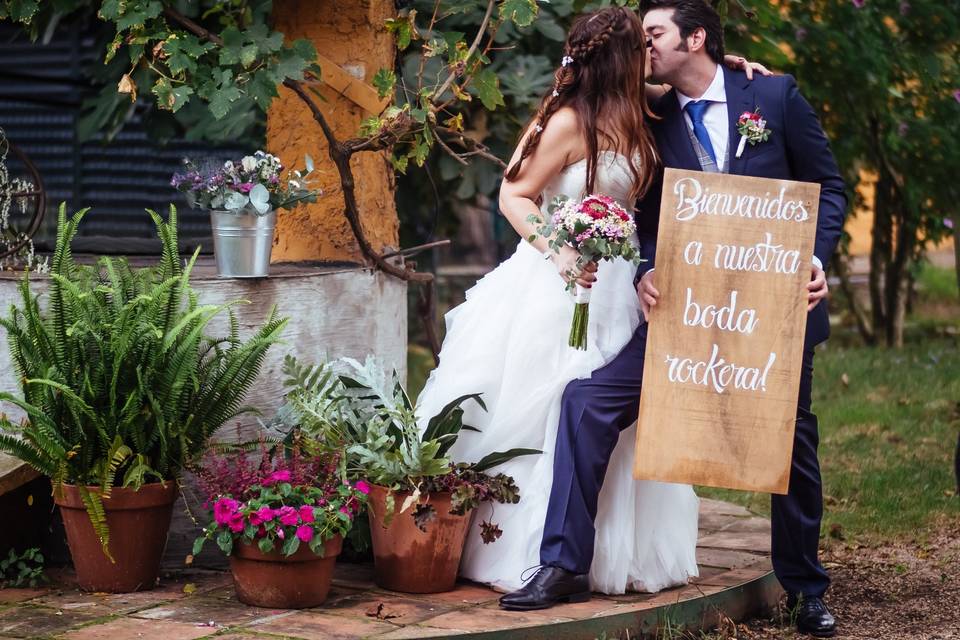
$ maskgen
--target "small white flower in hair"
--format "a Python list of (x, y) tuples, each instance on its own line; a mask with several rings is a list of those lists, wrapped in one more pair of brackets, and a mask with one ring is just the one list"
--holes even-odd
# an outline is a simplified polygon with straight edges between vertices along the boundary
[(557, 97), (560, 95), (558, 91), (557, 90), (553, 90), (552, 95), (553, 97)]
[(541, 133), (543, 130), (543, 128), (540, 124), (536, 125), (535, 129), (537, 133)]
[(570, 56), (564, 56), (562, 59), (561, 63), (563, 67), (565, 67), (574, 62), (574, 59)]

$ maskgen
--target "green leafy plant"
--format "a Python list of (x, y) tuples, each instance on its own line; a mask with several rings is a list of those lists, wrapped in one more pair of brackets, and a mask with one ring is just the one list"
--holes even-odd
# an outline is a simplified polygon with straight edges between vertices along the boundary
[[(343, 473), (349, 477), (361, 477), (389, 489), (387, 497), (387, 524), (396, 511), (394, 491), (411, 492), (399, 509), (400, 514), (412, 508), (412, 515), (422, 531), (435, 515), (435, 508), (425, 499), (433, 492), (452, 492), (451, 513), (463, 515), (484, 502), (515, 503), (519, 501), (519, 490), (512, 478), (504, 474), (488, 475), (489, 469), (520, 456), (542, 453), (538, 450), (518, 448), (492, 453), (473, 463), (454, 463), (447, 454), (463, 430), (479, 431), (463, 422), (465, 402), (472, 400), (485, 410), (480, 394), (467, 394), (453, 400), (424, 423), (394, 371), (390, 375), (370, 356), (363, 364), (348, 357), (336, 362), (344, 371), (339, 373), (333, 364), (304, 365), (288, 355), (284, 367), (288, 392), (284, 418), (291, 426), (295, 425), (319, 447), (332, 451), (343, 451)], [(500, 535), (494, 523), (483, 522), (484, 538), (490, 542)]]
[(0, 585), (4, 588), (11, 588), (36, 587), (43, 582), (47, 582), (47, 577), (44, 573), (44, 558), (38, 548), (31, 548), (26, 550), (21, 554), (17, 554), (14, 549), (10, 549), (6, 558), (0, 561)]
[[(27, 416), (19, 426), (0, 415), (0, 450), (16, 456), (50, 478), (57, 493), (64, 484), (76, 484), (105, 552), (109, 556), (109, 537), (102, 500), (108, 498), (114, 485), (137, 489), (147, 482), (174, 480), (189, 460), (202, 454), (210, 435), (231, 418), (252, 409), (241, 403), (255, 379), (268, 349), (277, 339), (286, 322), (272, 310), (265, 322), (246, 343), (240, 340), (238, 321), (230, 309), (237, 301), (221, 305), (201, 305), (188, 280), (200, 249), (182, 266), (177, 244), (176, 209), (171, 206), (168, 222), (149, 210), (164, 248), (156, 268), (132, 269), (124, 258), (101, 257), (94, 265), (76, 264), (69, 246), (87, 209), (67, 218), (64, 204), (59, 206), (57, 244), (51, 263), (47, 309), (41, 310), (39, 296), (31, 293), (28, 273), (19, 285), (21, 300), (0, 323), (7, 331), (12, 361), (20, 383), (22, 398), (3, 391), (0, 399), (19, 407)], [(229, 335), (213, 339), (203, 333), (212, 319), (225, 310), (229, 311)]]

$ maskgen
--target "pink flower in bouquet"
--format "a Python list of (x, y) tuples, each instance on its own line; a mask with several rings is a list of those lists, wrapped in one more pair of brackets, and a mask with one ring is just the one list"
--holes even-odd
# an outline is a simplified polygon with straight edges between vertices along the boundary
[(296, 536), (303, 542), (308, 543), (312, 538), (314, 534), (312, 527), (306, 525), (302, 525), (297, 528), (296, 532)]
[(285, 534), (283, 528), (278, 528), (276, 529), (277, 537), (282, 540), (285, 539)]
[(314, 507), (311, 505), (304, 505), (299, 508), (298, 512), (300, 520), (304, 523), (310, 523), (314, 521)]
[(365, 495), (370, 494), (370, 486), (367, 482), (363, 480), (359, 480), (355, 485), (356, 489)]
[(340, 512), (345, 514), (351, 517), (353, 515), (350, 509), (346, 506), (342, 506), (339, 510)]
[(240, 193), (249, 194), (253, 187), (253, 183), (246, 182), (248, 183), (243, 183), (239, 184), (237, 188)]
[(278, 513), (280, 522), (284, 525), (296, 525), (299, 520), (299, 515), (296, 509), (290, 506), (284, 506), (279, 509)]
[(230, 498), (223, 497), (223, 498), (218, 499), (214, 505), (214, 520), (219, 525), (227, 525), (229, 522), (232, 515), (237, 512), (238, 506), (238, 502)]

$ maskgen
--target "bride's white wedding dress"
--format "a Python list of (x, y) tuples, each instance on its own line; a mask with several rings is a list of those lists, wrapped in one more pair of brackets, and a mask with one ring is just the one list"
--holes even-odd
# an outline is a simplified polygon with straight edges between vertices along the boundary
[[(461, 576), (507, 591), (522, 587), (521, 572), (539, 564), (539, 549), (553, 474), (553, 462), (562, 391), (570, 380), (587, 377), (614, 358), (627, 343), (642, 318), (633, 282), (636, 267), (622, 259), (601, 262), (591, 295), (587, 350), (579, 351), (566, 346), (574, 304), (554, 266), (527, 242), (521, 240), (515, 253), (466, 292), (466, 301), (446, 315), (447, 330), (437, 368), (432, 372), (418, 400), (420, 419), (425, 420), (462, 394), (481, 392), (487, 412), (468, 400), (463, 423), (480, 428), (480, 434), (464, 430), (450, 454), (455, 461), (475, 461), (489, 453), (519, 447), (543, 450), (542, 454), (518, 458), (492, 470), (513, 476), (520, 490), (521, 500), (515, 505), (483, 504), (475, 513), (461, 563)], [(690, 486), (633, 480), (632, 470), (635, 429), (634, 425), (622, 433), (607, 470), (596, 519), (596, 543), (590, 578), (593, 590), (613, 594), (631, 590), (652, 592), (683, 583), (698, 574), (695, 553), (697, 536), (698, 500)], [(632, 178), (625, 156), (605, 151), (600, 157), (594, 191), (612, 196), (630, 212), (629, 192)], [(544, 191), (542, 211), (557, 194), (577, 198), (585, 196), (586, 161), (569, 164)], [(488, 518), (499, 524), (504, 534), (495, 543), (483, 544), (477, 525)]]

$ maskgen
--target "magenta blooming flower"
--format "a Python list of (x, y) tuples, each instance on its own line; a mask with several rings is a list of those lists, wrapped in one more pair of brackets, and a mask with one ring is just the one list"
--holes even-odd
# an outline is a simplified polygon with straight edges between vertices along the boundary
[(355, 488), (362, 493), (366, 495), (370, 493), (370, 486), (365, 480), (360, 480), (355, 484)]
[(262, 483), (263, 486), (271, 486), (277, 483), (284, 482), (289, 482), (291, 479), (291, 474), (289, 470), (279, 470), (271, 473)]
[(276, 512), (279, 516), (280, 522), (284, 525), (296, 525), (299, 520), (299, 515), (296, 509), (290, 506), (283, 506)]
[(958, 103), (960, 103), (960, 89), (954, 91), (953, 96)]
[(237, 533), (241, 532), (245, 529), (243, 514), (236, 512), (231, 514), (227, 523), (228, 527), (232, 532)]
[(251, 191), (254, 185), (251, 183), (242, 183), (237, 186), (238, 191), (242, 193), (247, 194)]
[(313, 529), (308, 525), (302, 525), (297, 528), (296, 535), (302, 542), (309, 543), (313, 536)]
[(866, 0), (852, 0), (853, 3), (855, 7), (859, 9), (862, 8), (865, 4)]
[(274, 517), (274, 512), (269, 506), (263, 506), (258, 511), (251, 513), (249, 518), (252, 525), (257, 526), (272, 520)]
[(218, 499), (214, 505), (214, 516), (215, 522), (219, 525), (226, 525), (229, 523), (231, 516), (237, 512), (238, 506), (238, 502), (230, 498), (223, 497), (223, 498)]
[(309, 505), (304, 505), (299, 508), (298, 513), (300, 520), (304, 523), (310, 523), (314, 521), (314, 510), (313, 506)]

